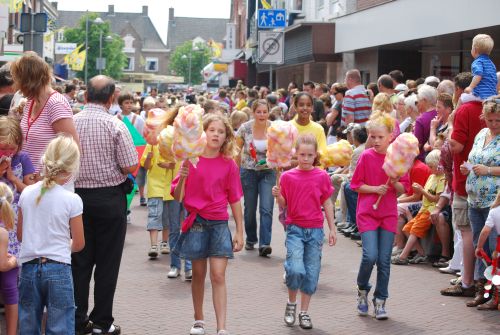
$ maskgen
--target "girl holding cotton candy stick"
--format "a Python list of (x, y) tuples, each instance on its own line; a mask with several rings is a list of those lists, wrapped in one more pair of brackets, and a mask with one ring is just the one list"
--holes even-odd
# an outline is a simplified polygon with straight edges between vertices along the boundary
[[(194, 313), (195, 320), (190, 331), (191, 335), (205, 334), (205, 326), (203, 310), (205, 279), (209, 262), (214, 305), (219, 335), (226, 334), (226, 321), (227, 299), (225, 279), (225, 275), (228, 259), (233, 257), (233, 253), (241, 250), (243, 246), (243, 232), (241, 198), (243, 194), (238, 166), (233, 159), (236, 155), (236, 146), (234, 133), (226, 117), (212, 114), (204, 119), (203, 129), (206, 135), (206, 145), (195, 167), (190, 161), (184, 161), (178, 175), (172, 183), (172, 194), (177, 201), (181, 201), (188, 212), (188, 216), (182, 224), (182, 232), (173, 251), (181, 257), (192, 261), (192, 290)], [(235, 237), (231, 240), (231, 235), (228, 225), (228, 217), (227, 207), (229, 203), (236, 225)], [(176, 119), (174, 126), (180, 126)]]
[[(372, 146), (361, 154), (350, 185), (353, 190), (359, 193), (356, 220), (362, 241), (362, 258), (357, 278), (358, 292), (358, 302), (357, 309), (359, 315), (364, 316), (368, 315), (368, 300), (367, 296), (371, 288), (369, 281), (374, 265), (377, 264), (377, 284), (373, 299), (375, 317), (380, 320), (387, 319), (388, 315), (385, 309), (385, 302), (388, 297), (388, 288), (390, 272), (391, 254), (395, 232), (397, 227), (397, 195), (403, 193), (410, 185), (407, 174), (400, 178), (388, 178), (382, 167), (384, 163), (387, 151), (391, 142), (394, 125), (394, 120), (390, 115), (376, 110), (372, 115), (367, 125), (368, 133)], [(377, 209), (372, 208), (376, 201), (380, 194), (382, 198)]]

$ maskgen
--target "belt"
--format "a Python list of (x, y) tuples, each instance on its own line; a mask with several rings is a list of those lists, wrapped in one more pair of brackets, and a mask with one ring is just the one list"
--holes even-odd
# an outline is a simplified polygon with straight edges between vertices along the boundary
[(69, 265), (66, 263), (57, 261), (44, 257), (38, 257), (40, 258), (35, 258), (29, 261), (24, 263), (25, 264), (40, 264), (51, 263), (58, 264)]

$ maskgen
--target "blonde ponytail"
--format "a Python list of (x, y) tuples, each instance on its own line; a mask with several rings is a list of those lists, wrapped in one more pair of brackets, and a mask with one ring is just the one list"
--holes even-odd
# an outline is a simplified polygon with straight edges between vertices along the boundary
[(14, 226), (15, 215), (11, 204), (12, 204), (14, 196), (12, 191), (8, 185), (0, 181), (0, 220), (4, 223), (6, 230), (12, 230)]
[(76, 174), (78, 170), (80, 162), (80, 155), (78, 146), (72, 137), (68, 135), (61, 134), (50, 142), (42, 158), (43, 168), (43, 177), (40, 195), (36, 198), (36, 202), (38, 205), (42, 197), (46, 192), (56, 185), (58, 179), (62, 173)]

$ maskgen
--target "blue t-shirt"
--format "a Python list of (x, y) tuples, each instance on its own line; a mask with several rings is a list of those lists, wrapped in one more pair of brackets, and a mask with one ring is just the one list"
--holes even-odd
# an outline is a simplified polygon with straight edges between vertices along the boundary
[(474, 88), (473, 93), (476, 96), (484, 100), (485, 99), (492, 96), (497, 95), (497, 83), (496, 68), (494, 64), (488, 56), (484, 54), (480, 54), (472, 63), (472, 73), (474, 76), (478, 75), (482, 77), (478, 85)]

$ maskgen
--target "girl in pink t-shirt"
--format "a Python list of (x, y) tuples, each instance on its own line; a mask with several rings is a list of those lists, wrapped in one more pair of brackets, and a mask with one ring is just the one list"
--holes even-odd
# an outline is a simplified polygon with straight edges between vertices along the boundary
[(288, 300), (285, 312), (284, 321), (287, 326), (293, 326), (296, 319), (296, 300), (299, 289), (301, 294), (301, 310), (299, 314), (299, 326), (304, 329), (312, 329), (311, 319), (308, 313), (308, 309), (311, 297), (315, 292), (318, 284), (321, 262), (322, 246), (324, 237), (323, 226), (324, 219), (321, 207), (323, 206), (329, 228), (328, 245), (333, 246), (336, 242), (336, 234), (333, 222), (333, 205), (330, 199), (333, 189), (328, 174), (323, 170), (315, 167), (318, 163), (318, 145), (314, 135), (300, 135), (296, 147), (298, 163), (298, 167), (285, 172), (280, 179), (280, 186), (274, 186), (272, 192), (280, 206), (287, 209), (286, 228), (286, 242), (287, 254), (284, 266), (286, 271), (286, 282), (288, 289)]
[[(359, 193), (358, 197), (356, 221), (362, 240), (362, 258), (357, 278), (358, 292), (358, 314), (362, 316), (368, 315), (368, 304), (367, 295), (371, 287), (369, 281), (374, 265), (377, 264), (377, 283), (373, 300), (375, 317), (379, 320), (383, 320), (389, 318), (385, 309), (385, 301), (388, 297), (388, 286), (390, 273), (391, 253), (397, 225), (397, 194), (402, 193), (410, 186), (407, 174), (400, 179), (393, 179), (387, 184), (388, 177), (382, 168), (388, 146), (391, 142), (394, 128), (394, 120), (389, 114), (378, 111), (374, 111), (367, 126), (369, 138), (372, 147), (361, 154), (350, 185), (351, 189)], [(382, 197), (377, 210), (372, 207), (380, 195)]]
[[(189, 214), (182, 225), (182, 232), (177, 243), (172, 251), (181, 257), (192, 261), (192, 290), (194, 313), (195, 320), (190, 331), (191, 335), (205, 335), (205, 329), (203, 305), (205, 280), (208, 260), (210, 264), (210, 275), (213, 293), (213, 302), (216, 316), (218, 335), (228, 334), (225, 329), (227, 302), (225, 275), (228, 259), (233, 257), (233, 253), (242, 250), (243, 242), (242, 208), (240, 201), (243, 194), (238, 167), (233, 159), (236, 149), (234, 133), (227, 119), (221, 115), (212, 114), (204, 120), (204, 129), (207, 136), (207, 145), (198, 163), (196, 168), (186, 161), (172, 183), (172, 194), (177, 201), (182, 202)], [(228, 224), (229, 217), (227, 210), (228, 203), (230, 205), (236, 225), (236, 235), (232, 240)]]

